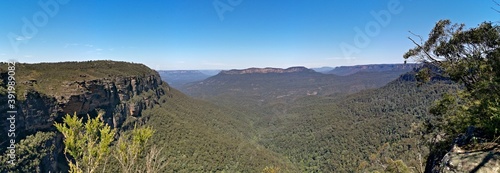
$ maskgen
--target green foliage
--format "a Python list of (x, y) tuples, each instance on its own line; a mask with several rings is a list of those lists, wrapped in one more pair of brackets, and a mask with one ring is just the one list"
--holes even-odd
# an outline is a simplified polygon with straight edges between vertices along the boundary
[(414, 168), (413, 171), (402, 161), (404, 160), (394, 160), (390, 157), (395, 157), (393, 156), (388, 156), (388, 154), (394, 154), (389, 152), (390, 144), (386, 143), (380, 147), (379, 148), (377, 152), (370, 155), (369, 160), (370, 158), (371, 165), (368, 164), (368, 162), (361, 162), (357, 170), (359, 172), (363, 171), (364, 172), (373, 172), (396, 173), (404, 173), (419, 172), (424, 173), (423, 166), (422, 164), (419, 168)]
[(6, 95), (8, 91), (7, 88), (6, 89), (4, 82), (3, 84), (3, 79), (0, 79), (0, 95)]
[[(140, 172), (152, 173), (161, 171), (165, 169), (167, 162), (162, 156), (161, 149), (156, 148), (156, 146), (152, 146), (150, 151), (146, 154), (147, 143), (153, 135), (154, 131), (151, 127), (139, 127), (135, 126), (131, 131), (127, 131), (122, 134), (115, 145), (111, 145), (114, 140), (116, 129), (111, 129), (110, 126), (101, 121), (101, 113), (95, 118), (88, 118), (88, 122), (84, 123), (82, 118), (78, 118), (76, 114), (72, 116), (68, 115), (64, 118), (64, 123), (56, 123), (55, 126), (64, 136), (65, 151), (71, 172), (88, 173), (100, 171), (105, 172), (107, 169), (109, 159), (113, 159), (109, 155), (113, 155), (115, 159), (110, 161), (117, 161), (120, 165), (121, 172), (127, 173)], [(110, 170), (117, 170), (111, 164)]]
[(64, 123), (56, 123), (55, 125), (58, 131), (64, 135), (64, 142), (65, 148), (64, 153), (70, 155), (71, 159), (67, 157), (70, 168), (70, 172), (79, 172), (91, 173), (95, 171), (106, 164), (108, 156), (110, 152), (110, 146), (113, 141), (116, 131), (115, 129), (111, 130), (111, 127), (100, 120), (102, 114), (100, 114), (95, 118), (89, 118), (88, 122), (84, 124), (82, 118), (78, 118), (75, 112), (74, 116), (67, 115), (64, 118)]
[(266, 166), (263, 170), (262, 172), (265, 173), (279, 173), (281, 169), (279, 167), (271, 166), (272, 167)]
[[(417, 87), (414, 74), (410, 74), (379, 89), (362, 91), (351, 95), (329, 95), (303, 96), (297, 94), (290, 99), (269, 98), (282, 91), (298, 91), (306, 85), (295, 85), (301, 77), (281, 75), (255, 76), (232, 76), (222, 79), (217, 79), (220, 83), (225, 80), (226, 84), (207, 84), (206, 88), (201, 88), (200, 92), (208, 94), (202, 97), (221, 106), (228, 107), (242, 112), (227, 118), (249, 122), (252, 126), (240, 126), (244, 129), (256, 129), (252, 140), (270, 150), (283, 156), (300, 170), (291, 172), (355, 172), (362, 162), (368, 170), (375, 170), (375, 166), (368, 162), (370, 154), (374, 153), (375, 147), (388, 143), (392, 145), (384, 152), (387, 157), (402, 161), (413, 170), (423, 170), (425, 159), (429, 152), (415, 127), (429, 118), (429, 107), (444, 93), (457, 90), (457, 86), (447, 81), (436, 81), (432, 83), (424, 83)], [(359, 83), (371, 83), (367, 78), (378, 79), (382, 78), (379, 73), (367, 73), (356, 77), (350, 76), (352, 80), (339, 81), (335, 86), (346, 86), (338, 90), (357, 88)], [(254, 90), (252, 86), (263, 86), (262, 92)], [(321, 78), (312, 77), (304, 81), (320, 80)], [(338, 88), (331, 86), (324, 86), (325, 90)], [(228, 91), (232, 88), (240, 88), (235, 91)], [(275, 81), (281, 81), (279, 86)], [(224, 89), (229, 92), (218, 91)]]
[[(413, 128), (429, 117), (428, 108), (443, 93), (456, 90), (456, 85), (440, 82), (418, 86), (416, 82), (397, 80), (380, 89), (364, 91), (345, 97), (323, 97), (313, 96), (301, 98), (290, 104), (284, 106), (279, 104), (268, 107), (269, 111), (255, 125), (259, 130), (260, 143), (272, 150), (288, 157), (293, 163), (298, 165), (302, 172), (351, 172), (364, 169), (372, 170), (381, 168), (370, 161), (370, 155), (378, 152), (374, 146), (381, 146), (388, 142), (391, 146), (383, 150), (383, 156), (376, 155), (383, 163), (386, 157), (404, 161), (408, 166), (422, 171), (422, 166), (429, 151), (420, 139), (420, 134)], [(365, 168), (357, 168), (363, 163)], [(263, 107), (258, 111), (264, 111)]]
[(468, 126), (472, 124), (476, 124), (475, 119), (467, 114), (467, 107), (462, 104), (461, 105), (463, 96), (461, 96), (463, 92), (460, 91), (455, 94), (443, 94), (442, 98), (433, 105), (430, 110), (430, 113), (436, 116), (432, 120), (432, 122), (429, 122), (428, 126), (434, 126), (435, 129), (429, 129), (431, 130), (439, 132), (439, 131), (443, 131), (448, 134), (456, 134), (464, 132)]
[(442, 75), (464, 86), (464, 90), (459, 94), (452, 97), (446, 95), (433, 109), (433, 113), (439, 116), (443, 119), (441, 126), (449, 133), (454, 134), (459, 133), (469, 126), (475, 126), (485, 131), (487, 138), (491, 139), (498, 134), (500, 127), (500, 71), (498, 70), (500, 66), (500, 26), (487, 22), (481, 24), (477, 27), (468, 29), (462, 24), (453, 24), (448, 20), (440, 20), (435, 26), (425, 43), (419, 44), (412, 40), (416, 44), (415, 48), (409, 50), (404, 56), (404, 58), (415, 58), (420, 61), (426, 63), (431, 64), (437, 69), (433, 71), (429, 70), (421, 71), (422, 76)]
[(407, 165), (401, 160), (399, 160), (393, 161), (392, 159), (387, 162), (388, 164), (386, 170), (385, 168), (385, 172), (390, 173), (409, 173), (411, 172)]
[(156, 145), (163, 148), (164, 154), (162, 156), (168, 158), (168, 169), (174, 172), (262, 172), (264, 165), (273, 165), (280, 168), (284, 172), (301, 172), (287, 158), (282, 155), (270, 150), (257, 142), (258, 138), (255, 129), (252, 124), (247, 118), (255, 116), (253, 112), (245, 112), (237, 110), (224, 106), (218, 106), (208, 102), (190, 98), (176, 90), (171, 88), (170, 91), (171, 96), (162, 97), (160, 106), (150, 109), (144, 111), (142, 115), (149, 119), (145, 125), (153, 127), (156, 131), (154, 136), (151, 140), (152, 145)]
[(116, 145), (115, 150), (113, 156), (117, 159), (121, 166), (122, 172), (127, 173), (136, 172), (145, 168), (138, 164), (138, 159), (143, 153), (145, 149), (147, 141), (153, 136), (154, 130), (150, 127), (145, 127), (139, 128), (135, 127), (131, 132), (132, 133), (128, 133), (121, 135)]
[(156, 173), (165, 170), (165, 169), (168, 165), (169, 161), (164, 158), (166, 157), (163, 157), (161, 151), (164, 149), (162, 148), (158, 149), (155, 145), (151, 147), (150, 151), (147, 155), (145, 159), (146, 164), (145, 165), (145, 172), (148, 173)]
[(47, 165), (42, 165), (42, 160), (45, 159), (49, 162), (54, 161), (53, 157), (46, 154), (51, 154), (55, 148), (53, 141), (55, 134), (54, 132), (37, 132), (36, 134), (28, 136), (16, 144), (16, 154), (17, 158), (14, 166), (9, 164), (3, 164), (8, 162), (9, 158), (10, 157), (6, 154), (10, 151), (6, 151), (5, 154), (0, 156), (0, 170), (11, 172), (34, 172), (38, 173), (42, 172), (42, 166), (49, 166)]

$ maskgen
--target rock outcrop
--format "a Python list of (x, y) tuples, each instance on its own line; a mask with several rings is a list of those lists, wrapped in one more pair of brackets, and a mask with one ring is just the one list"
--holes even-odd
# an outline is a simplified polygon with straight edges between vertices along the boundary
[(482, 144), (482, 149), (470, 150), (455, 146), (451, 151), (446, 154), (442, 160), (441, 165), (441, 172), (446, 173), (466, 172), (489, 173), (499, 173), (500, 169), (500, 146), (494, 143), (490, 143), (488, 144)]
[(463, 173), (467, 172), (482, 173), (500, 173), (500, 145), (493, 142), (486, 142), (486, 140), (480, 137), (481, 133), (471, 126), (467, 130), (466, 134), (462, 134), (455, 138), (451, 145), (451, 149), (447, 150), (443, 149), (441, 150), (434, 150), (430, 155), (427, 161), (426, 172), (439, 173)]
[(107, 123), (116, 128), (120, 127), (124, 121), (129, 116), (139, 117), (143, 109), (151, 108), (158, 103), (159, 97), (165, 94), (165, 91), (158, 87), (163, 83), (158, 76), (146, 76), (142, 77), (135, 76), (131, 77), (119, 77), (111, 79), (107, 78), (88, 81), (75, 81), (62, 84), (63, 91), (56, 95), (46, 95), (42, 94), (37, 91), (31, 91), (27, 93), (25, 100), (21, 102), (18, 129), (29, 132), (33, 132), (52, 128), (55, 120), (60, 119), (66, 114), (71, 114), (75, 113), (79, 115), (89, 114), (94, 115), (100, 110), (105, 111), (104, 119)]

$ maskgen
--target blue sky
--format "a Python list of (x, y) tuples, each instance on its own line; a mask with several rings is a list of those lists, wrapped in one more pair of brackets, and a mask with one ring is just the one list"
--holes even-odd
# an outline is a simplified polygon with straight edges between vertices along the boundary
[(500, 14), (491, 9), (496, 3), (488, 0), (458, 0), (454, 1), (436, 0), (378, 0), (374, 1), (358, 0), (174, 0), (113, 0), (1, 0), (0, 5), (0, 62), (12, 59), (22, 62), (34, 63), (41, 62), (78, 61), (105, 59), (142, 63), (154, 69), (225, 69), (257, 67), (279, 67), (302, 66), (311, 67), (390, 63), (403, 63), (402, 54), (414, 46), (408, 39), (408, 30), (426, 37), (436, 22), (441, 19), (449, 19), (456, 23), (464, 23), (469, 27), (474, 27), (484, 21), (497, 22)]

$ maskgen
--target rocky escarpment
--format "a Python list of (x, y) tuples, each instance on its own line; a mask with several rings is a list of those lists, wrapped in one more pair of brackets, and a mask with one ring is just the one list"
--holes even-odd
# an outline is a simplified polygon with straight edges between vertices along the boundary
[(486, 144), (476, 144), (476, 147), (480, 146), (481, 149), (475, 149), (477, 150), (470, 149), (466, 149), (456, 146), (448, 153), (444, 157), (441, 162), (441, 172), (445, 173), (464, 172), (471, 172), (494, 173), (500, 173), (500, 146), (495, 143), (488, 143)]
[(106, 78), (87, 81), (72, 81), (61, 84), (62, 91), (55, 95), (46, 95), (34, 90), (28, 92), (24, 101), (20, 105), (20, 120), (18, 126), (19, 129), (32, 132), (52, 128), (55, 120), (60, 119), (66, 114), (71, 114), (75, 113), (79, 115), (93, 114), (94, 115), (99, 111), (105, 111), (104, 119), (107, 123), (116, 128), (120, 127), (127, 117), (132, 116), (136, 117), (140, 116), (143, 109), (151, 108), (157, 103), (160, 96), (165, 94), (165, 91), (158, 87), (163, 83), (158, 76), (133, 76), (131, 77), (124, 77)]
[[(432, 150), (427, 160), (426, 172), (439, 173), (470, 172), (487, 173), (500, 173), (500, 144), (493, 142), (489, 142), (484, 138), (481, 137), (482, 133), (474, 127), (469, 126), (466, 133), (458, 135), (452, 142), (450, 147), (441, 148), (437, 147)], [(437, 146), (441, 142), (446, 145), (446, 141), (438, 140)]]
[[(136, 66), (148, 72), (128, 75), (119, 74), (121, 75), (110, 74), (103, 76), (94, 75), (90, 77), (86, 72), (80, 72), (79, 78), (60, 78), (58, 83), (51, 81), (44, 77), (36, 78), (29, 78), (29, 73), (19, 73), (17, 82), (16, 89), (21, 88), (17, 92), (22, 94), (18, 94), (16, 122), (15, 126), (18, 141), (27, 136), (40, 132), (56, 131), (54, 124), (56, 122), (62, 122), (62, 118), (67, 114), (71, 114), (75, 113), (81, 117), (87, 118), (86, 115), (95, 116), (100, 112), (104, 112), (103, 120), (111, 126), (119, 130), (124, 127), (126, 121), (132, 121), (141, 119), (143, 110), (152, 108), (160, 102), (160, 97), (167, 94), (169, 89), (166, 83), (162, 82), (160, 76), (154, 71), (149, 68), (149, 71), (138, 65), (134, 64), (126, 64)], [(55, 152), (48, 154), (46, 158), (59, 158), (62, 154), (62, 138), (60, 134), (54, 137), (49, 143), (53, 143), (56, 147)], [(64, 164), (61, 169), (61, 162), (65, 159), (59, 160), (59, 164), (55, 164), (44, 159), (44, 171), (59, 172), (64, 169)], [(7, 131), (9, 127), (8, 121), (0, 121), (1, 133), (1, 138), (0, 143), (2, 147), (8, 143)], [(36, 69), (36, 74), (43, 74), (46, 70), (32, 66), (25, 68)], [(7, 112), (6, 104), (0, 106), (0, 112)], [(7, 74), (0, 70), (2, 79), (6, 80)], [(2, 113), (0, 118), (5, 120), (7, 115)], [(96, 62), (104, 64), (117, 62)], [(2, 95), (2, 103), (6, 103), (3, 97)], [(104, 70), (114, 69), (112, 67)]]
[(331, 74), (333, 74), (343, 76), (351, 75), (360, 72), (377, 72), (394, 71), (398, 71), (407, 72), (411, 71), (415, 68), (417, 68), (421, 66), (420, 64), (378, 64), (374, 65), (367, 65), (347, 66), (343, 66), (337, 67), (326, 73)]
[(221, 71), (220, 74), (234, 75), (243, 74), (253, 74), (257, 73), (257, 74), (276, 73), (287, 73), (306, 72), (315, 72), (314, 70), (303, 67), (291, 67), (286, 69), (276, 68), (252, 68), (240, 70), (235, 70)]

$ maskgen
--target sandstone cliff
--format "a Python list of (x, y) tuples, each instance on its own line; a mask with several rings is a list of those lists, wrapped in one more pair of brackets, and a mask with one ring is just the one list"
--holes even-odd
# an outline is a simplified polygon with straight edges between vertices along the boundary
[[(40, 131), (55, 131), (54, 122), (62, 122), (63, 115), (75, 113), (83, 117), (87, 115), (96, 116), (99, 112), (104, 111), (103, 120), (113, 127), (118, 129), (123, 127), (125, 121), (140, 119), (143, 110), (151, 108), (158, 104), (160, 97), (168, 93), (168, 86), (162, 82), (158, 73), (142, 65), (109, 61), (94, 61), (90, 62), (73, 62), (46, 64), (19, 64), (16, 76), (16, 87), (18, 94), (16, 122), (16, 133), (19, 140)], [(70, 75), (78, 77), (62, 77), (54, 76), (50, 80), (46, 77), (53, 75), (51, 68), (62, 67), (79, 67), (81, 70), (61, 71), (61, 75)], [(56, 146), (56, 151), (47, 157), (55, 158), (62, 153), (62, 137), (58, 134), (52, 141)], [(5, 145), (8, 138), (6, 132), (9, 126), (8, 121), (0, 121), (1, 133), (1, 139), (0, 144)], [(140, 74), (135, 71), (113, 74), (112, 72), (130, 69), (130, 67), (141, 69)], [(7, 111), (6, 104), (0, 105), (1, 119), (8, 118), (2, 113)], [(59, 171), (58, 165), (52, 163), (45, 171)], [(2, 79), (6, 81), (7, 74), (4, 70), (0, 69)], [(86, 71), (85, 66), (94, 68)], [(5, 99), (1, 99), (3, 104)]]
[(420, 64), (378, 64), (374, 65), (367, 65), (347, 66), (343, 66), (337, 67), (326, 73), (329, 74), (333, 74), (341, 76), (345, 76), (354, 74), (360, 72), (377, 72), (396, 71), (400, 71), (403, 73), (412, 71), (412, 70), (421, 66)]

